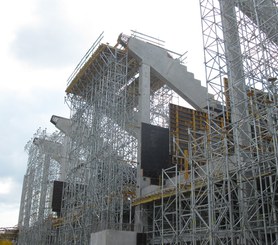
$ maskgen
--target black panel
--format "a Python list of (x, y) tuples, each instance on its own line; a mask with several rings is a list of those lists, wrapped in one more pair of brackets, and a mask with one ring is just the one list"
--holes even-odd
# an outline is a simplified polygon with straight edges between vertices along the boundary
[(145, 233), (137, 233), (137, 243), (135, 244), (140, 245), (146, 245), (147, 243), (147, 237)]
[(161, 174), (161, 169), (169, 167), (169, 129), (156, 126), (148, 124), (142, 123), (141, 138), (141, 167), (143, 170), (143, 176), (154, 178), (158, 178)]
[(52, 200), (52, 209), (53, 211), (58, 213), (58, 215), (60, 214), (61, 210), (62, 195), (63, 193), (64, 182), (60, 181), (54, 181), (53, 191)]

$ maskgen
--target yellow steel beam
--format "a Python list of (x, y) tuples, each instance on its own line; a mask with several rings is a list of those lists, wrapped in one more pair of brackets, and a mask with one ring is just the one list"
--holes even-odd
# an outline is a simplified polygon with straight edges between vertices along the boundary
[(166, 193), (161, 193), (163, 192), (157, 193), (140, 198), (133, 200), (132, 205), (132, 206), (136, 206), (142, 204), (148, 203), (153, 201), (158, 200), (163, 198), (168, 197), (175, 195), (175, 193), (176, 193), (174, 189), (170, 191), (169, 191)]
[[(132, 202), (132, 206), (137, 206), (143, 204), (149, 203), (160, 199), (170, 197), (176, 195), (176, 190), (173, 186), (173, 188), (165, 190), (167, 191), (162, 192), (162, 190), (161, 190), (158, 192), (139, 198), (133, 199)], [(195, 182), (195, 191), (196, 191), (205, 186), (207, 186), (206, 180), (202, 179)], [(191, 184), (182, 184), (180, 185), (180, 189), (179, 191), (183, 193), (190, 192), (191, 190)], [(220, 174), (216, 180), (218, 182), (223, 180), (223, 176), (221, 175)]]

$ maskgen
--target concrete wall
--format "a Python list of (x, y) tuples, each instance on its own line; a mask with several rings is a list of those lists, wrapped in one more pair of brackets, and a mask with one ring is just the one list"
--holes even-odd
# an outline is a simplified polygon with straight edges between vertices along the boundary
[(106, 230), (95, 233), (92, 233), (91, 236), (90, 245), (136, 245), (137, 241), (137, 232), (125, 231)]

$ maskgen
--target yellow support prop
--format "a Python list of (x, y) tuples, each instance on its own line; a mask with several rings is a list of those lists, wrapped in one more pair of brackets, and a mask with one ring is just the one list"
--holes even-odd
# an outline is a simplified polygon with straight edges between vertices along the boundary
[(189, 167), (188, 154), (188, 150), (184, 150), (184, 167), (185, 171), (184, 176), (185, 180), (188, 180), (189, 178)]

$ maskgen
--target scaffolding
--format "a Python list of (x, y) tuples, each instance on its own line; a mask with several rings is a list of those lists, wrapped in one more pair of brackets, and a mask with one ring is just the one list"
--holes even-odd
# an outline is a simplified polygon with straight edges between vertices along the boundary
[(69, 81), (66, 99), (71, 111), (72, 129), (68, 154), (69, 160), (63, 195), (61, 215), (62, 221), (59, 226), (59, 244), (89, 244), (91, 233), (107, 229), (120, 230), (133, 230), (133, 222), (131, 204), (131, 199), (135, 194), (137, 155), (137, 133), (138, 127), (134, 118), (138, 104), (138, 89), (135, 76), (138, 72), (135, 61), (129, 58), (126, 50), (100, 43), (102, 35), (91, 48), (90, 58), (81, 64), (82, 68)]
[[(69, 162), (64, 183), (60, 222), (56, 224), (59, 244), (89, 244), (91, 233), (107, 229), (120, 230), (136, 230), (134, 222), (134, 210), (131, 205), (131, 201), (135, 196), (138, 160), (137, 155), (139, 150), (138, 143), (141, 132), (141, 122), (138, 116), (140, 112), (140, 65), (135, 57), (130, 55), (125, 45), (130, 37), (121, 34), (115, 47), (101, 43), (103, 36), (102, 33), (78, 65), (70, 78), (68, 83), (66, 100), (71, 112), (71, 129), (67, 154)], [(172, 101), (173, 91), (151, 72), (150, 77), (150, 123), (165, 127), (169, 126), (168, 104)]]
[(54, 133), (49, 136), (45, 130), (38, 129), (31, 140), (26, 144), (25, 149), (28, 154), (28, 164), (26, 173), (24, 178), (18, 226), (19, 232), (19, 236), (18, 240), (19, 244), (53, 244), (55, 237), (53, 233), (52, 223), (55, 218), (57, 218), (56, 213), (52, 211), (52, 199), (53, 181), (59, 179), (60, 174), (61, 150), (62, 136), (58, 133)]
[[(91, 233), (110, 229), (118, 231), (137, 231), (135, 219), (135, 210), (132, 206), (132, 201), (136, 195), (137, 174), (142, 171), (138, 164), (138, 153), (141, 154), (139, 144), (141, 137), (141, 118), (142, 106), (140, 96), (143, 92), (140, 60), (135, 56), (130, 54), (126, 46), (130, 37), (121, 34), (115, 47), (101, 43), (104, 34), (101, 34), (78, 65), (68, 80), (66, 102), (70, 109), (71, 114), (70, 119), (52, 115), (51, 122), (60, 130), (60, 134), (47, 135), (45, 131), (39, 130), (34, 136), (33, 141), (27, 144), (26, 149), (29, 155), (28, 166), (24, 181), (19, 222), (19, 238), (20, 244), (27, 244), (31, 242), (43, 244), (89, 244)], [(163, 127), (169, 127), (169, 117), (168, 104), (173, 100), (173, 92), (157, 74), (151, 71), (147, 82), (149, 87), (149, 110), (146, 114), (151, 124)], [(61, 194), (55, 192), (55, 180), (61, 189)], [(55, 176), (51, 169), (56, 166), (57, 171)], [(61, 209), (57, 208), (58, 204), (61, 198)], [(140, 37), (145, 35), (137, 33)]]
[(278, 169), (277, 140), (277, 55), (277, 22), (278, 18), (277, 1), (226, 1), (200, 0), (204, 44), (207, 88), (214, 98), (208, 96), (208, 105), (202, 112), (170, 105), (170, 133), (174, 167), (162, 170), (162, 181), (156, 191), (133, 201), (134, 206), (143, 205), (153, 214), (152, 221), (148, 223), (148, 244), (274, 244), (278, 243), (278, 228), (277, 221), (278, 207), (277, 184)]
[[(278, 14), (276, 1), (226, 1), (200, 0), (204, 43), (207, 87), (221, 106), (221, 111), (214, 108), (212, 101), (208, 101), (209, 129), (201, 138), (195, 138), (191, 131), (189, 164), (191, 168), (191, 179), (192, 185), (200, 178), (205, 184), (199, 191), (193, 186), (191, 196), (191, 244), (276, 244), (278, 240), (277, 211), (277, 100), (277, 26)], [(221, 125), (216, 124), (214, 119), (220, 116), (223, 119)], [(197, 152), (193, 151), (196, 147), (200, 148)]]
[[(68, 81), (66, 101), (72, 114), (68, 121), (69, 131), (63, 143), (56, 138), (47, 139), (41, 136), (34, 141), (35, 145), (29, 144), (29, 164), (23, 187), (19, 225), (19, 238), (26, 242), (41, 236), (45, 244), (51, 240), (53, 244), (89, 244), (91, 233), (110, 229), (118, 231), (139, 231), (147, 234), (147, 244), (208, 244), (212, 245), (229, 244), (278, 244), (278, 200), (277, 191), (278, 161), (277, 142), (278, 118), (277, 89), (278, 55), (277, 51), (278, 35), (278, 20), (277, 1), (267, 0), (200, 0), (205, 58), (207, 92), (193, 74), (166, 50), (150, 41), (151, 36), (143, 36), (148, 42), (140, 40), (140, 32), (131, 37), (121, 34), (115, 46), (101, 43), (102, 33), (77, 67)], [(142, 134), (142, 122), (169, 128), (171, 141), (170, 146), (171, 165), (156, 176), (156, 182), (152, 182), (152, 176), (144, 175), (141, 164)], [(57, 174), (56, 179), (63, 181), (61, 212), (57, 213), (55, 219), (47, 219), (53, 214), (47, 213), (48, 189), (52, 180), (46, 170), (51, 162), (58, 168), (59, 152), (63, 154), (63, 178)], [(172, 89), (198, 109), (185, 108), (171, 104), (175, 94)], [(54, 148), (45, 147), (49, 141), (63, 144)], [(207, 106), (199, 95), (207, 95)], [(46, 149), (51, 150), (51, 154), (46, 154)]]

